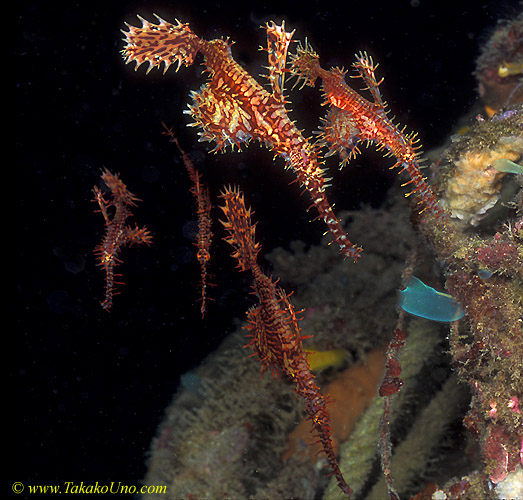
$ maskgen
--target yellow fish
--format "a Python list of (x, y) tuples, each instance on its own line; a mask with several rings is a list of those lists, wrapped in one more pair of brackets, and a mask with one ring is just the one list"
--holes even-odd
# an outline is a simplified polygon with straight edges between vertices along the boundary
[(316, 371), (320, 371), (330, 367), (338, 368), (344, 364), (347, 358), (347, 352), (343, 349), (337, 349), (322, 351), (312, 348), (305, 348), (308, 360), (311, 370)]
[(523, 63), (509, 62), (504, 62), (499, 65), (498, 70), (498, 75), (503, 78), (514, 75), (523, 73)]

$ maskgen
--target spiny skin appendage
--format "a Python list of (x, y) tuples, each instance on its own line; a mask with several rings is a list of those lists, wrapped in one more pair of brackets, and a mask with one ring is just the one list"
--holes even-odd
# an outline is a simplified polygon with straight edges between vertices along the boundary
[(296, 55), (291, 55), (289, 59), (290, 65), (290, 71), (292, 76), (296, 77), (296, 86), (301, 84), (301, 88), (306, 85), (313, 87), (317, 78), (319, 77), (318, 69), (321, 69), (319, 63), (319, 56), (312, 48), (306, 39), (304, 47), (299, 41)]
[(284, 21), (281, 26), (276, 25), (272, 20), (264, 26), (267, 32), (267, 48), (261, 48), (267, 52), (269, 73), (268, 77), (270, 81), (274, 97), (281, 102), (285, 103), (284, 92), (284, 85), (285, 75), (287, 71), (285, 67), (288, 49), (295, 30), (289, 33), (285, 31)]
[(122, 51), (126, 63), (136, 62), (136, 70), (142, 63), (149, 63), (147, 74), (154, 68), (159, 68), (164, 63), (164, 74), (173, 63), (177, 65), (176, 72), (183, 63), (186, 67), (192, 64), (199, 49), (201, 40), (189, 29), (188, 24), (183, 24), (178, 21), (176, 25), (171, 24), (156, 16), (160, 24), (153, 24), (140, 17), (142, 24), (141, 28), (126, 24), (129, 31), (122, 31), (125, 36), (123, 40), (127, 43)]

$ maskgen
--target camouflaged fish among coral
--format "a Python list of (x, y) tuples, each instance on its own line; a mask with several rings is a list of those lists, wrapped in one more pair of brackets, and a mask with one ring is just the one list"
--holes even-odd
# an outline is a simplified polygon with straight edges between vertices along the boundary
[[(272, 22), (266, 24), (270, 92), (235, 61), (229, 39), (204, 40), (181, 22), (141, 20), (141, 27), (127, 25), (122, 53), (126, 61), (149, 65), (147, 71), (192, 65), (201, 54), (210, 80), (194, 93), (188, 111), (202, 141), (212, 142), (216, 151), (239, 148), (256, 139), (267, 146), (293, 173), (328, 230), (324, 241), (308, 249), (298, 244), (270, 255), (274, 270), (272, 278), (263, 273), (257, 260), (264, 249), (255, 239), (255, 223), (240, 187), (208, 186), (222, 193), (225, 237), (239, 270), (249, 275), (257, 302), (246, 315), (247, 342), (239, 329), (199, 367), (185, 375), (152, 445), (146, 481), (170, 485), (165, 498), (227, 498), (486, 499), (523, 498), (523, 420), (521, 415), (523, 340), (523, 107), (521, 103), (521, 55), (523, 15), (498, 25), (478, 60), (477, 78), (486, 116), (471, 119), (467, 130), (450, 138), (443, 155), (422, 175), (423, 158), (415, 133), (407, 133), (390, 118), (381, 91), (377, 65), (367, 53), (359, 52), (351, 66), (370, 94), (370, 101), (347, 83), (344, 69), (323, 69), (321, 44), (301, 43), (293, 53), (289, 44), (294, 34)], [(360, 153), (361, 144), (372, 144), (385, 152), (384, 168), (397, 168), (404, 186), (394, 190), (388, 208), (335, 214), (328, 198), (324, 157), (336, 155), (343, 166)], [(290, 118), (284, 83), (288, 76), (305, 86), (321, 81), (327, 116), (317, 118), (320, 138), (315, 143), (305, 137)], [(193, 172), (191, 190), (197, 196), (201, 176)], [(277, 375), (260, 378), (260, 369)], [(363, 243), (362, 247), (349, 240), (349, 234)], [(207, 268), (202, 266), (202, 283), (206, 282)], [(200, 245), (208, 251), (211, 242), (201, 241)]]

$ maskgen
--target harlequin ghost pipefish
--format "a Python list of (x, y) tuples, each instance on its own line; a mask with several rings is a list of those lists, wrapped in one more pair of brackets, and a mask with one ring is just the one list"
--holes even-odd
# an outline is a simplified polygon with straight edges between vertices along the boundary
[(132, 216), (132, 208), (136, 206), (136, 202), (140, 201), (135, 195), (131, 193), (120, 179), (118, 174), (113, 174), (107, 170), (104, 170), (101, 177), (110, 192), (110, 198), (106, 200), (99, 187), (95, 186), (93, 190), (95, 196), (93, 201), (97, 203), (99, 207), (98, 212), (102, 213), (105, 223), (105, 233), (102, 241), (94, 250), (99, 266), (105, 270), (105, 297), (101, 304), (104, 310), (108, 311), (112, 308), (114, 295), (118, 294), (115, 290), (117, 285), (123, 283), (114, 280), (122, 275), (115, 272), (115, 268), (121, 261), (118, 257), (123, 247), (138, 244), (150, 245), (152, 241), (152, 236), (146, 227), (128, 226), (127, 219)]
[(200, 312), (204, 318), (207, 308), (207, 288), (212, 286), (209, 282), (209, 275), (208, 268), (211, 257), (210, 250), (213, 236), (212, 227), (212, 222), (210, 213), (212, 208), (209, 189), (201, 180), (202, 176), (193, 164), (189, 156), (181, 147), (178, 140), (175, 136), (173, 131), (164, 125), (165, 130), (163, 134), (169, 137), (179, 150), (182, 156), (182, 160), (189, 176), (192, 185), (190, 190), (194, 197), (196, 202), (196, 214), (198, 221), (198, 231), (195, 244), (197, 248), (197, 259), (200, 265), (200, 273), (201, 277), (200, 284)]
[(273, 92), (269, 92), (232, 58), (231, 43), (222, 39), (207, 41), (195, 35), (186, 23), (171, 24), (158, 17), (159, 24), (153, 24), (143, 19), (141, 27), (128, 26), (129, 31), (124, 31), (126, 44), (122, 52), (126, 62), (136, 61), (136, 69), (143, 63), (149, 63), (148, 71), (164, 64), (164, 72), (175, 63), (177, 71), (183, 63), (186, 67), (193, 63), (198, 52), (202, 54), (210, 79), (200, 90), (191, 94), (193, 100), (188, 112), (196, 121), (190, 125), (201, 127), (200, 141), (214, 141), (216, 151), (223, 150), (229, 145), (233, 149), (254, 140), (260, 141), (285, 160), (286, 164), (294, 173), (298, 181), (309, 193), (321, 219), (325, 222), (344, 256), (357, 259), (362, 249), (350, 242), (334, 213), (326, 197), (326, 179), (317, 154), (317, 149), (301, 133), (288, 116), (283, 92), (287, 52), (293, 33), (285, 32), (284, 25), (278, 26), (272, 21), (266, 25), (268, 45), (264, 50), (268, 53), (269, 71), (268, 77)]
[(295, 385), (295, 392), (304, 399), (306, 412), (313, 425), (317, 439), (316, 443), (320, 443), (329, 465), (339, 487), (349, 498), (353, 491), (346, 482), (339, 467), (333, 447), (331, 435), (330, 418), (326, 400), (321, 393), (310, 367), (302, 342), (305, 337), (301, 335), (297, 314), (287, 294), (269, 277), (262, 272), (256, 259), (261, 247), (255, 239), (255, 225), (251, 221), (251, 209), (246, 207), (243, 195), (237, 188), (224, 189), (221, 197), (225, 203), (221, 208), (227, 220), (221, 222), (229, 235), (224, 239), (235, 249), (232, 255), (238, 262), (238, 268), (242, 271), (250, 271), (254, 280), (253, 289), (259, 300), (259, 305), (249, 311), (247, 328), (251, 342), (245, 347), (251, 347), (261, 362), (262, 374), (269, 368), (275, 371), (284, 373)]
[(296, 55), (291, 58), (291, 71), (303, 85), (313, 86), (319, 77), (322, 81), (325, 104), (331, 105), (321, 136), (324, 145), (329, 147), (329, 154), (339, 153), (343, 164), (360, 152), (358, 145), (363, 142), (372, 142), (378, 144), (378, 150), (385, 149), (387, 154), (396, 157), (396, 162), (391, 168), (399, 167), (410, 175), (410, 180), (402, 185), (413, 184), (413, 189), (407, 196), (414, 193), (418, 196), (423, 207), (421, 211), (429, 210), (437, 220), (446, 217), (446, 212), (440, 207), (432, 190), (421, 173), (419, 167), (420, 157), (419, 146), (414, 134), (407, 135), (395, 125), (387, 115), (386, 104), (382, 99), (379, 89), (382, 80), (377, 81), (375, 75), (376, 66), (366, 53), (357, 54), (357, 59), (353, 66), (364, 81), (373, 98), (373, 103), (367, 100), (347, 85), (345, 81), (345, 70), (336, 67), (328, 71), (319, 65), (319, 57), (306, 42), (305, 47), (300, 44)]

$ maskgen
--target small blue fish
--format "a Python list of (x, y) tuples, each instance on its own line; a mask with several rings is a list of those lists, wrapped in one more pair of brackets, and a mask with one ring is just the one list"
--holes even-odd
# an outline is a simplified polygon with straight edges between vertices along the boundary
[(501, 172), (508, 173), (512, 173), (518, 175), (523, 175), (523, 166), (520, 165), (507, 159), (497, 159), (492, 162), (492, 167)]
[(492, 272), (487, 269), (479, 269), (477, 273), (479, 277), (483, 280), (487, 280), (488, 279), (492, 276)]
[(458, 320), (464, 317), (464, 311), (460, 303), (454, 300), (452, 296), (446, 293), (440, 292), (426, 285), (416, 277), (412, 277), (406, 288), (399, 292), (398, 306), (408, 313), (413, 315), (440, 322), (450, 322)]

